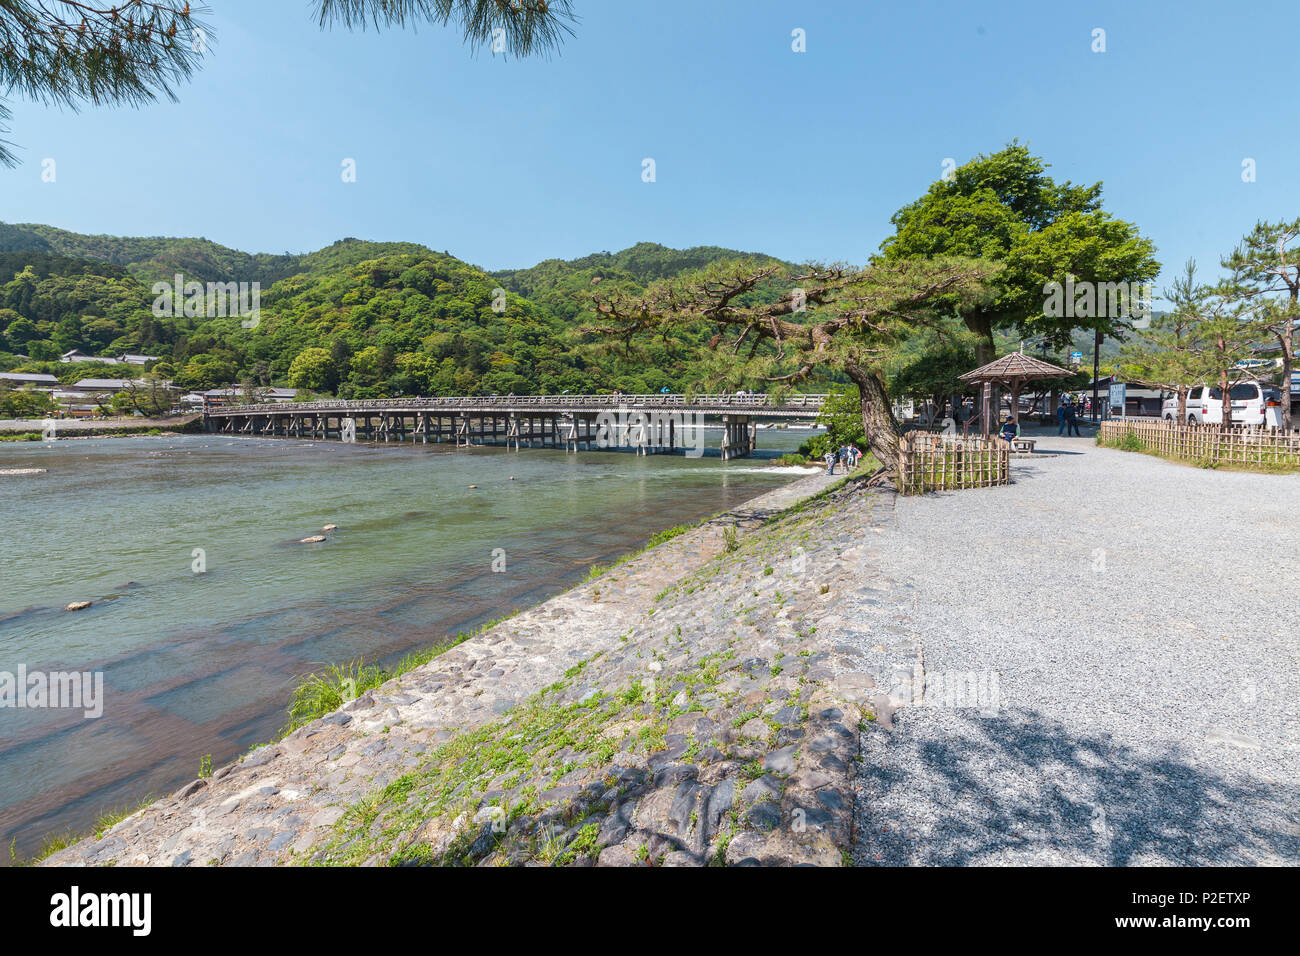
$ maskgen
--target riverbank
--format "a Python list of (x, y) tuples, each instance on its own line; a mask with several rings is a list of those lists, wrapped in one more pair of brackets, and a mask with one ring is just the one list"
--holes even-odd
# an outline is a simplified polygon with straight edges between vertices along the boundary
[(838, 864), (850, 858), (853, 759), (860, 721), (870, 720), (875, 687), (895, 663), (886, 637), (873, 667), (847, 661), (833, 646), (839, 616), (852, 606), (882, 613), (870, 569), (873, 532), (889, 520), (893, 497), (815, 474), (763, 495), (483, 633), (331, 713), (127, 818), (100, 835), (51, 856), (48, 864), (485, 863), (570, 863), (697, 865), (713, 862)]
[[(149, 418), (128, 417), (112, 419), (49, 419), (54, 422), (55, 434), (58, 439), (78, 437), (120, 437), (140, 434), (170, 432), (179, 433), (198, 432), (201, 427), (202, 415), (153, 419)], [(40, 440), (45, 434), (47, 419), (12, 419), (0, 421), (0, 441)]]
[[(517, 610), (526, 610), (582, 582), (593, 564), (610, 564), (671, 525), (691, 525), (784, 485), (799, 475), (756, 458), (731, 461), (594, 452), (358, 444), (204, 435), (22, 443), (0, 446), (0, 466), (48, 468), (45, 474), (0, 479), (0, 512), (22, 516), (0, 525), (6, 587), (0, 610), (0, 670), (102, 672), (106, 708), (96, 721), (56, 708), (0, 711), (0, 833), (23, 857), (39, 853), (45, 837), (87, 833), (103, 813), (172, 792), (192, 776), (205, 756), (217, 767), (280, 735), (294, 688), (313, 671), (359, 659), (383, 669)], [(114, 533), (91, 561), (69, 575), (55, 556), (84, 548), (86, 524), (112, 522)], [(328, 525), (338, 525), (322, 542), (301, 544)], [(39, 549), (27, 545), (31, 526), (41, 528)], [(64, 607), (83, 600), (93, 605), (71, 614)]]

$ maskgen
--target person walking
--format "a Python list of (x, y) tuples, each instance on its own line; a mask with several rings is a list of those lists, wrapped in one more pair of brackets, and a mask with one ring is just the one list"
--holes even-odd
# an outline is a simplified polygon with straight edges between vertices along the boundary
[(1068, 404), (1066, 411), (1067, 437), (1082, 437), (1078, 425), (1078, 409), (1073, 401)]
[(829, 476), (834, 474), (835, 454), (833, 450), (827, 450), (824, 456), (824, 459), (827, 465), (827, 475)]
[(1064, 435), (1066, 427), (1066, 407), (1068, 400), (1068, 396), (1061, 399), (1058, 403), (1057, 415), (1058, 423), (1058, 436)]

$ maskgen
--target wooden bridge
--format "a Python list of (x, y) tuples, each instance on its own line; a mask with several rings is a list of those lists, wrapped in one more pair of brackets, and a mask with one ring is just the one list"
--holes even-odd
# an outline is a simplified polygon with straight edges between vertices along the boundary
[(702, 427), (707, 418), (719, 422), (724, 430), (720, 448), (723, 460), (747, 455), (756, 448), (756, 428), (759, 421), (815, 420), (827, 395), (798, 393), (777, 404), (764, 395), (740, 393), (686, 396), (681, 394), (619, 395), (479, 396), (256, 404), (213, 407), (204, 412), (204, 427), (210, 432), (270, 437), (381, 441), (454, 442), (458, 446), (501, 443), (508, 447), (548, 447), (574, 451), (596, 448), (633, 448), (640, 454), (692, 448), (703, 454)]

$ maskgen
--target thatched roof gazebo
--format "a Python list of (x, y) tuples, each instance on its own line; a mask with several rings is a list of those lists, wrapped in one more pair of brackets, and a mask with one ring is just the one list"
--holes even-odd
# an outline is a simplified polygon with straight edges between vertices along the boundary
[(1064, 378), (1070, 377), (1075, 373), (1021, 352), (1013, 352), (959, 377), (966, 382), (982, 384), (980, 415), (982, 434), (989, 436), (993, 430), (992, 392), (994, 386), (1005, 386), (1011, 394), (1011, 406), (1013, 419), (1018, 423), (1019, 397), (1023, 384), (1029, 381)]

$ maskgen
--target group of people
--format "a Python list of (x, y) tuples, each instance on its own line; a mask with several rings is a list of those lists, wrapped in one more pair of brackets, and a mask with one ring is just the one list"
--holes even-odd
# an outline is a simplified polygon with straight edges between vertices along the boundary
[(1078, 425), (1079, 407), (1072, 394), (1066, 394), (1058, 406), (1057, 412), (1058, 424), (1058, 436), (1066, 434), (1068, 428), (1068, 436), (1081, 436)]
[(837, 464), (843, 464), (845, 473), (856, 468), (864, 453), (854, 444), (847, 444), (835, 449), (828, 450), (823, 457), (827, 465), (827, 475), (833, 475)]

